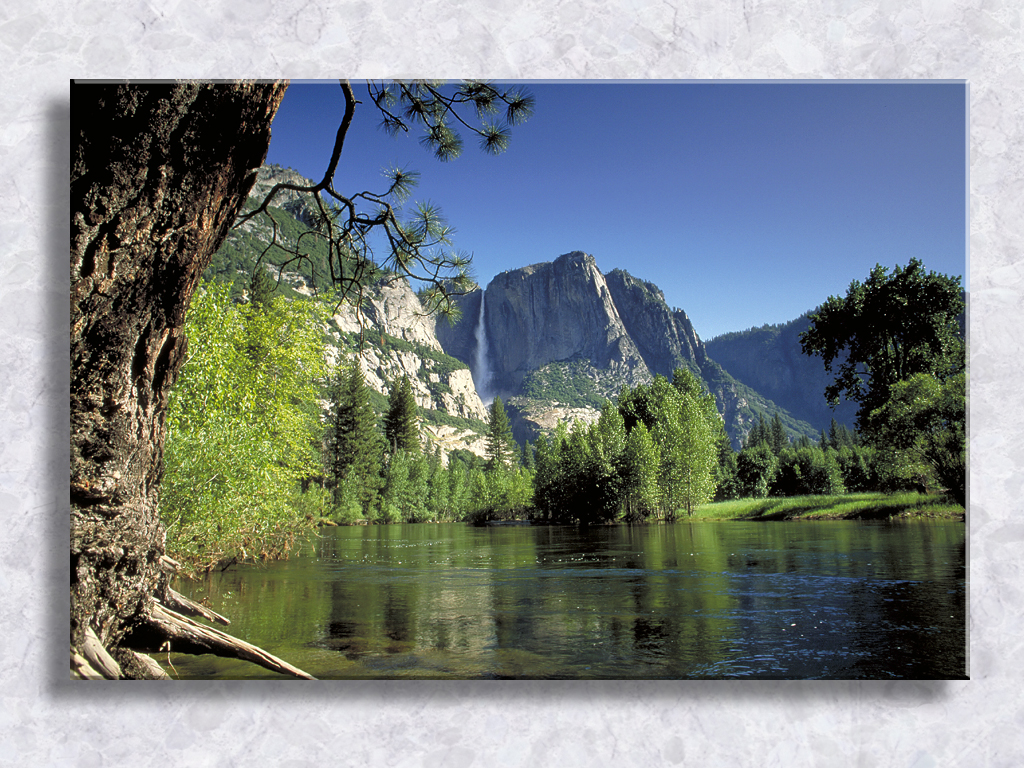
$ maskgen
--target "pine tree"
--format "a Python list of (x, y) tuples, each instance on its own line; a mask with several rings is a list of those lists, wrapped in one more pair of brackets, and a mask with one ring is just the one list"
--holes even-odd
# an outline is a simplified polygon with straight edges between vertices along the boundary
[(518, 450), (513, 437), (510, 424), (500, 397), (495, 397), (490, 410), (489, 428), (487, 439), (487, 470), (503, 469), (507, 470), (512, 468), (515, 455)]
[(402, 450), (417, 453), (421, 450), (418, 423), (418, 409), (411, 388), (411, 384), (408, 376), (403, 376), (399, 383), (392, 387), (389, 397), (388, 413), (385, 418), (384, 427), (385, 438), (389, 449), (392, 453)]
[(334, 504), (341, 504), (341, 493), (354, 493), (359, 506), (365, 516), (375, 505), (380, 484), (381, 442), (369, 396), (360, 366), (354, 362), (346, 375), (337, 382), (332, 390), (331, 419), (327, 434), (328, 474), (334, 488)]
[(768, 429), (768, 442), (773, 452), (778, 456), (789, 444), (789, 440), (777, 411), (773, 416)]
[(277, 289), (277, 283), (261, 262), (254, 266), (250, 280), (249, 295), (251, 305), (265, 310), (269, 309)]
[(743, 448), (755, 448), (760, 442), (767, 442), (768, 437), (767, 432), (767, 426), (764, 421), (763, 417), (759, 417), (757, 421), (752, 427), (748, 433), (744, 442)]

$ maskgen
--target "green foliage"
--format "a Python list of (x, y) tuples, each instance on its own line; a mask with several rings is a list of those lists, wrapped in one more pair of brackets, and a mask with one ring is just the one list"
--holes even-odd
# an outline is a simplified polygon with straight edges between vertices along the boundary
[(539, 369), (530, 372), (524, 377), (520, 390), (523, 396), (527, 398), (557, 402), (570, 407), (587, 407), (600, 408), (607, 398), (601, 391), (590, 373), (592, 369), (587, 362), (579, 360), (553, 362)]
[(352, 363), (346, 371), (340, 370), (336, 381), (332, 387), (328, 421), (325, 461), (333, 490), (333, 500), (337, 508), (336, 515), (346, 521), (352, 521), (355, 509), (362, 518), (369, 515), (375, 506), (379, 489), (383, 442), (377, 427), (369, 391), (358, 363)]
[(500, 397), (495, 397), (491, 405), (487, 439), (487, 470), (494, 470), (498, 469), (507, 470), (512, 468), (518, 449), (514, 440), (510, 423)]
[(841, 471), (837, 458), (837, 452), (830, 448), (824, 448), (807, 446), (795, 449), (787, 448), (778, 455), (778, 467), (770, 488), (772, 496), (829, 495), (838, 495), (846, 492)]
[(767, 496), (778, 470), (778, 459), (766, 441), (759, 441), (755, 445), (742, 449), (737, 456), (737, 478), (742, 489), (741, 496), (756, 498), (762, 498)]
[(261, 264), (255, 264), (250, 281), (250, 301), (254, 306), (268, 312), (277, 289), (276, 281)]
[(624, 519), (628, 522), (639, 522), (657, 514), (661, 504), (661, 488), (658, 483), (660, 466), (660, 452), (645, 425), (641, 421), (628, 434), (618, 467)]
[(429, 518), (426, 502), (429, 478), (428, 459), (419, 451), (410, 451), (399, 448), (388, 455), (382, 474), (383, 483), (380, 495), (379, 508), (377, 520), (382, 523), (411, 522), (419, 522)]
[(678, 371), (671, 385), (664, 377), (656, 377), (652, 384), (622, 389), (616, 407), (606, 400), (599, 420), (588, 427), (577, 421), (569, 430), (560, 422), (551, 438), (539, 437), (536, 447), (535, 505), (543, 518), (556, 521), (599, 522), (620, 519), (638, 521), (655, 517), (671, 519), (684, 508), (688, 512), (713, 497), (716, 490), (720, 449), (723, 437), (722, 424), (712, 398), (689, 372)]
[(881, 450), (890, 463), (904, 469), (904, 479), (907, 475), (918, 482), (935, 483), (947, 489), (957, 503), (966, 505), (966, 442), (965, 435), (966, 413), (966, 393), (965, 374), (961, 373), (943, 381), (931, 374), (917, 374), (891, 387), (889, 400), (869, 415), (866, 434)]
[(273, 299), (267, 307), (233, 305), (228, 287), (211, 285), (197, 291), (185, 322), (190, 351), (170, 397), (161, 514), (167, 528), (167, 551), (174, 557), (198, 567), (211, 567), (224, 559), (272, 557), (286, 552), (295, 536), (310, 525), (296, 505), (301, 481), (319, 473), (321, 429), (316, 399), (325, 369), (323, 332), (324, 310), (317, 303)]
[(898, 266), (891, 272), (877, 264), (866, 282), (852, 281), (845, 298), (831, 296), (811, 317), (811, 327), (801, 335), (801, 348), (806, 355), (819, 355), (830, 373), (837, 364), (834, 383), (826, 387), (825, 398), (835, 404), (841, 396), (860, 404), (857, 417), (858, 427), (864, 429), (872, 412), (889, 400), (893, 386), (919, 373), (931, 374), (943, 380), (964, 370), (966, 353), (958, 320), (964, 305), (960, 279), (925, 270), (921, 261), (912, 258), (905, 269)]
[(421, 448), (418, 423), (418, 409), (411, 388), (411, 383), (408, 376), (403, 376), (401, 380), (391, 388), (388, 404), (388, 409), (384, 422), (384, 434), (387, 447), (393, 452), (405, 451), (410, 452), (419, 452)]
[(875, 462), (875, 449), (869, 446), (853, 445), (844, 445), (838, 449), (836, 458), (839, 465), (844, 485), (849, 492), (862, 492), (873, 490), (877, 485), (874, 468)]

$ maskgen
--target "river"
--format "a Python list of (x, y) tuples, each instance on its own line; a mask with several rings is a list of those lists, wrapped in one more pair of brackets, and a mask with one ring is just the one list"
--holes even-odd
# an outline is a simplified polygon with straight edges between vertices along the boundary
[[(947, 521), (704, 522), (641, 526), (504, 526), (479, 528), (461, 524), (418, 524), (330, 528), (291, 559), (262, 566), (245, 565), (177, 586), (179, 590), (233, 620), (227, 630), (322, 679), (708, 679), (964, 679), (967, 675), (965, 524)], [(215, 656), (161, 655), (181, 678), (280, 678), (256, 665)]]

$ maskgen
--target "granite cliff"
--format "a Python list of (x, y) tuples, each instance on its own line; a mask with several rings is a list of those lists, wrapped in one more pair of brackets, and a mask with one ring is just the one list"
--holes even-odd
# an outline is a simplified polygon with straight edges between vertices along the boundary
[[(545, 262), (498, 274), (484, 290), (476, 290), (461, 300), (462, 320), (452, 328), (438, 327), (437, 336), (446, 352), (474, 367), (474, 380), (488, 382), (482, 393), (486, 398), (497, 394), (509, 403), (517, 439), (532, 439), (559, 417), (594, 418), (604, 398), (613, 398), (623, 386), (646, 382), (659, 374), (670, 378), (675, 369), (684, 366), (700, 376), (714, 396), (736, 446), (758, 417), (778, 411), (792, 434), (816, 435), (818, 431), (733, 378), (710, 357), (684, 311), (670, 308), (657, 286), (618, 270), (603, 275), (591, 255), (576, 251)], [(485, 338), (488, 353), (484, 361), (478, 355)]]
[[(604, 399), (614, 399), (623, 386), (648, 382), (657, 374), (671, 377), (675, 368), (686, 367), (701, 378), (714, 396), (736, 447), (757, 418), (779, 412), (789, 433), (814, 436), (829, 424), (815, 408), (804, 408), (804, 373), (758, 382), (773, 393), (768, 397), (750, 378), (749, 369), (760, 370), (761, 361), (744, 367), (726, 353), (729, 372), (719, 364), (717, 353), (703, 343), (683, 310), (669, 307), (659, 287), (620, 270), (602, 274), (593, 256), (576, 250), (552, 260), (500, 273), (487, 284), (458, 299), (462, 317), (455, 325), (425, 316), (417, 296), (405, 280), (381, 281), (371, 289), (360, 313), (343, 305), (328, 328), (338, 360), (357, 356), (369, 386), (379, 394), (378, 410), (392, 384), (405, 374), (410, 378), (428, 439), (446, 452), (459, 447), (482, 455), (488, 402), (497, 394), (506, 402), (517, 440), (532, 440), (561, 420), (594, 420)], [(272, 231), (266, 221), (255, 221), (231, 234), (204, 278), (233, 281), (240, 300), (244, 300), (253, 262), (269, 241)], [(311, 202), (298, 193), (285, 192), (274, 209), (280, 239), (289, 243), (308, 227)], [(285, 295), (313, 293), (325, 274), (325, 256), (312, 247), (308, 258), (280, 276)], [(249, 203), (254, 205), (276, 182), (311, 183), (289, 169), (266, 165), (260, 172)], [(264, 265), (276, 277), (285, 257), (271, 249), (264, 257)], [(817, 404), (821, 390), (805, 394)], [(733, 367), (747, 376), (733, 377)]]

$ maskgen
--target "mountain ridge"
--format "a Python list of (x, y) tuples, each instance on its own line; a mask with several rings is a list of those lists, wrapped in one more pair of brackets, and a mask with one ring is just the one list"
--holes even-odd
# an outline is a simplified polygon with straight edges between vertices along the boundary
[[(356, 345), (368, 384), (381, 395), (402, 375), (410, 376), (418, 404), (439, 419), (442, 411), (459, 419), (466, 448), (481, 453), (479, 435), (486, 412), (484, 401), (497, 394), (506, 402), (518, 441), (532, 440), (560, 419), (596, 419), (603, 398), (614, 399), (622, 387), (650, 382), (656, 374), (671, 378), (674, 369), (684, 367), (696, 374), (713, 394), (735, 448), (756, 421), (779, 413), (789, 434), (815, 436), (829, 424), (807, 421), (802, 414), (812, 412), (797, 401), (776, 401), (717, 359), (682, 309), (669, 307), (659, 286), (618, 268), (602, 274), (593, 255), (572, 250), (549, 261), (539, 261), (495, 275), (488, 284), (456, 298), (462, 318), (452, 325), (439, 318), (426, 317), (408, 281), (393, 278), (375, 285), (361, 313), (343, 305), (333, 319), (335, 357), (353, 356)], [(227, 243), (208, 279), (235, 280), (240, 299), (244, 301), (246, 278), (270, 236), (270, 227), (250, 222)], [(308, 224), (310, 201), (297, 194), (285, 197), (274, 211), (282, 235)], [(280, 279), (288, 294), (311, 294), (316, 253), (301, 274), (280, 271), (271, 252), (264, 257), (264, 267)], [(260, 198), (278, 181), (312, 184), (291, 170), (268, 165), (260, 169), (256, 190)], [(489, 354), (482, 365), (480, 351), (484, 341)], [(824, 407), (823, 387), (815, 394)]]

